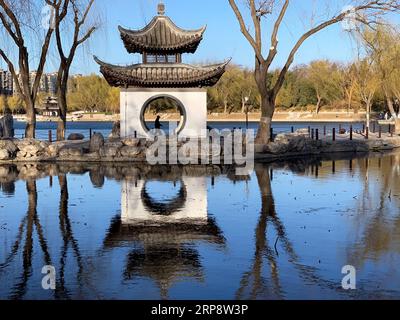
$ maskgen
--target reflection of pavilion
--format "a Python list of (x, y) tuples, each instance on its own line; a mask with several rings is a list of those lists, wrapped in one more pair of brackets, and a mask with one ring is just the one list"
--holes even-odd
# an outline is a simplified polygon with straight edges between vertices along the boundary
[[(151, 197), (151, 193), (147, 186), (148, 181), (141, 180), (136, 182), (122, 181), (121, 218), (117, 217), (113, 221), (105, 241), (105, 248), (119, 247), (121, 243), (127, 242), (134, 245), (134, 249), (129, 253), (123, 279), (130, 280), (139, 277), (146, 277), (154, 280), (160, 290), (162, 298), (167, 298), (169, 288), (178, 281), (184, 278), (191, 278), (202, 282), (203, 276), (202, 267), (199, 254), (193, 244), (199, 242), (203, 242), (220, 246), (225, 245), (225, 240), (214, 219), (207, 216), (207, 190), (206, 177), (197, 177), (181, 176), (179, 182), (179, 190), (174, 197), (167, 201), (160, 202)], [(163, 180), (161, 176), (158, 181)]]
[(173, 181), (180, 185), (178, 193), (172, 198), (162, 202), (153, 199), (151, 193), (148, 188), (148, 181), (137, 181), (136, 183), (124, 181), (122, 188), (122, 196), (121, 207), (122, 205), (121, 220), (125, 223), (133, 224), (144, 223), (150, 224), (159, 223), (177, 223), (186, 221), (191, 224), (203, 224), (207, 223), (207, 192), (206, 179), (203, 177), (191, 177), (185, 176), (179, 181)]

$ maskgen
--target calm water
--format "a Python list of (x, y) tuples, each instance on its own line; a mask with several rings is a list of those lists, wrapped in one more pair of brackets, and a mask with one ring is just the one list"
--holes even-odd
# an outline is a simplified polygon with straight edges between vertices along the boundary
[[(283, 299), (323, 299), (400, 298), (400, 184), (400, 154), (378, 155), (367, 158), (329, 160), (311, 159), (271, 164), (257, 164), (254, 172), (245, 179), (236, 177), (232, 168), (208, 167), (175, 167), (75, 165), (0, 166), (0, 299)], [(357, 268), (357, 290), (348, 293), (341, 288), (342, 266), (350, 264)], [(41, 287), (43, 265), (53, 265), (56, 270), (57, 290), (45, 291)]]
[[(69, 122), (67, 125), (67, 136), (71, 133), (82, 133), (87, 139), (89, 136), (89, 130), (91, 129), (95, 132), (99, 132), (103, 134), (103, 136), (108, 137), (111, 132), (113, 126), (112, 122)], [(290, 132), (292, 125), (295, 130), (302, 128), (306, 128), (309, 126), (316, 129), (318, 129), (322, 135), (324, 125), (329, 133), (333, 127), (339, 129), (339, 123), (295, 123), (295, 124), (288, 122), (286, 123), (273, 123), (274, 133)], [(55, 137), (57, 124), (53, 122), (38, 122), (37, 125), (36, 136), (38, 139), (47, 140), (49, 135), (49, 130), (53, 130), (53, 140)], [(242, 122), (210, 122), (209, 126), (218, 130), (227, 129), (239, 128), (246, 129), (246, 124)], [(15, 134), (17, 138), (23, 137), (25, 128), (25, 122), (15, 122)], [(249, 128), (256, 131), (258, 128), (258, 122), (249, 122)], [(354, 130), (362, 130), (362, 123), (355, 123), (353, 126)], [(347, 130), (348, 130), (351, 124), (342, 124), (341, 126)], [(169, 127), (169, 124), (164, 122), (163, 125), (163, 129)], [(148, 123), (148, 127), (150, 128), (154, 127), (154, 123)]]

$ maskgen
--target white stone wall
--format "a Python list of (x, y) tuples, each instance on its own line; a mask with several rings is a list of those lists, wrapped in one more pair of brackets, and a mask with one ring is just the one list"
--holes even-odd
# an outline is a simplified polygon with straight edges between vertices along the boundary
[(186, 188), (187, 195), (183, 208), (176, 212), (168, 216), (158, 216), (151, 212), (149, 212), (143, 204), (141, 196), (142, 189), (144, 186), (144, 181), (140, 180), (136, 183), (129, 181), (124, 181), (122, 184), (121, 209), (121, 220), (123, 224), (152, 223), (176, 223), (180, 222), (207, 223), (208, 216), (207, 207), (207, 179), (204, 177), (196, 177), (182, 176), (182, 182)]
[(122, 89), (121, 90), (121, 103), (120, 107), (121, 115), (121, 136), (126, 137), (133, 136), (136, 130), (138, 137), (148, 137), (148, 134), (142, 126), (140, 117), (142, 107), (147, 101), (153, 97), (161, 95), (165, 95), (174, 97), (182, 103), (186, 112), (186, 122), (184, 128), (179, 136), (186, 137), (201, 136), (202, 130), (205, 130), (207, 126), (207, 93), (206, 89), (198, 89), (194, 88), (186, 89), (154, 89), (134, 88)]

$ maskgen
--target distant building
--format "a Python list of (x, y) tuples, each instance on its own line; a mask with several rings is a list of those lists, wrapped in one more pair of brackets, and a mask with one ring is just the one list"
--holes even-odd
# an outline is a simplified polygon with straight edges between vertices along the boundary
[(47, 98), (41, 106), (36, 107), (36, 113), (43, 116), (52, 117), (59, 117), (60, 111), (57, 98), (55, 97), (47, 97)]
[(47, 83), (47, 93), (54, 95), (57, 93), (57, 78), (58, 74), (56, 73), (47, 73), (49, 74), (45, 74), (46, 81)]
[[(40, 80), (38, 92), (42, 93), (46, 93), (52, 96), (57, 94), (57, 77), (58, 75), (56, 71), (52, 73), (43, 73)], [(7, 70), (0, 69), (0, 94), (12, 95), (17, 94), (17, 86), (13, 78), (11, 73)], [(29, 80), (31, 85), (34, 83), (37, 73), (36, 71), (32, 71), (29, 76)], [(83, 75), (72, 75), (71, 78), (77, 78)], [(22, 76), (18, 75), (19, 82), (21, 86), (21, 77)]]
[(0, 94), (8, 95), (12, 95), (13, 94), (14, 86), (12, 74), (9, 71), (0, 69)]

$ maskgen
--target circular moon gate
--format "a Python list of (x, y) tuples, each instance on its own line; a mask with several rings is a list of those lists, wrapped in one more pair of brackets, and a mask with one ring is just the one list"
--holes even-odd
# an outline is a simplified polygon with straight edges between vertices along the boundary
[(185, 206), (187, 195), (186, 187), (183, 181), (181, 179), (180, 184), (181, 186), (179, 191), (176, 196), (170, 199), (165, 203), (159, 202), (152, 198), (148, 192), (146, 186), (147, 182), (144, 183), (141, 193), (142, 202), (145, 208), (155, 215), (163, 216), (167, 216), (171, 215)]
[(145, 118), (145, 113), (148, 108), (151, 104), (153, 102), (159, 99), (163, 99), (164, 98), (172, 100), (179, 111), (180, 113), (180, 119), (178, 127), (176, 128), (174, 132), (175, 134), (179, 134), (184, 128), (186, 124), (187, 118), (186, 111), (184, 106), (182, 102), (173, 96), (171, 95), (164, 94), (160, 95), (157, 95), (152, 97), (145, 102), (142, 107), (140, 114), (140, 119), (142, 127), (145, 131), (145, 132), (149, 132), (151, 129), (147, 126)]

